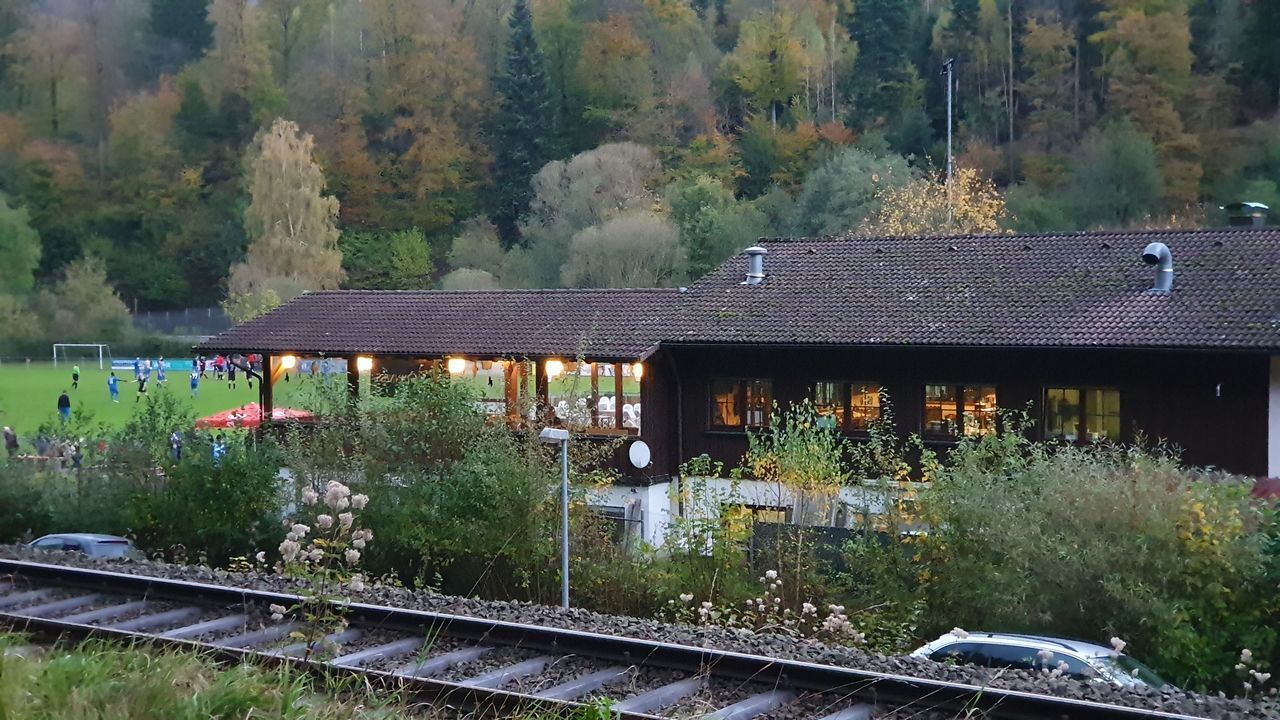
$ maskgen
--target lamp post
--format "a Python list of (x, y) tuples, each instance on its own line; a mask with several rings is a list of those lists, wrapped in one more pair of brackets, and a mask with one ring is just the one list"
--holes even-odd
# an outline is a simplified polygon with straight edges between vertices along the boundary
[(541, 430), (538, 438), (544, 443), (560, 445), (561, 465), (561, 567), (562, 574), (561, 583), (561, 604), (566, 610), (569, 606), (569, 477), (568, 451), (569, 435), (568, 429), (548, 427)]

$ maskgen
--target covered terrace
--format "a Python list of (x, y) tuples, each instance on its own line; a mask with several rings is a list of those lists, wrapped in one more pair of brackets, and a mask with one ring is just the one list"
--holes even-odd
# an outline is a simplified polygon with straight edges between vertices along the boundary
[(371, 291), (328, 291), (307, 293), (262, 316), (235, 327), (196, 346), (197, 354), (259, 355), (268, 381), (260, 383), (260, 403), (265, 417), (272, 417), (274, 385), (286, 374), (345, 373), (351, 396), (379, 377), (437, 369), (477, 386), (480, 407), (492, 418), (516, 428), (551, 424), (566, 426), (581, 434), (607, 436), (639, 435), (643, 424), (646, 359), (656, 348), (661, 307), (673, 300), (676, 290)]

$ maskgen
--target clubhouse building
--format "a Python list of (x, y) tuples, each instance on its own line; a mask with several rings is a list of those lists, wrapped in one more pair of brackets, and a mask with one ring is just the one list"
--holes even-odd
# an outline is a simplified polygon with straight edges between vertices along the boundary
[[(898, 434), (918, 433), (931, 447), (944, 451), (959, 435), (994, 432), (1001, 408), (1027, 411), (1033, 437), (1077, 444), (1145, 438), (1178, 447), (1185, 462), (1259, 477), (1280, 476), (1280, 228), (1235, 227), (1205, 230), (948, 237), (767, 239), (685, 288), (644, 290), (338, 291), (309, 293), (199, 345), (198, 353), (262, 353), (274, 375), (318, 366), (318, 358), (341, 358), (353, 389), (364, 377), (436, 367), (477, 382), (493, 420), (515, 426), (562, 425), (577, 438), (644, 440), (652, 463), (636, 469), (621, 448), (617, 461), (634, 493), (671, 480), (683, 461), (703, 454), (734, 467), (747, 449), (746, 430), (769, 424), (772, 407), (810, 398), (826, 422), (857, 441), (889, 405)], [(263, 405), (271, 407), (271, 383), (263, 383)]]

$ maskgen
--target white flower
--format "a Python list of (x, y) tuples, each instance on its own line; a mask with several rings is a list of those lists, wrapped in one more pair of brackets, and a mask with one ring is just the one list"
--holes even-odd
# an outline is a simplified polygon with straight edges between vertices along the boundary
[(1253, 658), (1251, 650), (1246, 648), (1241, 651), (1240, 656), (1240, 662), (1246, 664), (1251, 663)]
[(313, 548), (307, 555), (311, 561), (318, 561), (324, 558), (324, 551), (319, 548)]
[(694, 595), (690, 593), (682, 593), (679, 597), (680, 601), (686, 604), (692, 601), (694, 597)]
[(259, 551), (255, 556), (256, 562), (260, 564), (265, 564), (266, 560), (265, 551)]
[(704, 609), (709, 610), (713, 607), (712, 603), (708, 601), (705, 601), (701, 603), (701, 607)]
[(315, 504), (318, 499), (318, 494), (312, 489), (308, 487), (303, 490), (301, 495), (303, 504)]
[(350, 503), (349, 498), (343, 497), (339, 498), (335, 506), (334, 506), (336, 510), (345, 510), (349, 507)]
[(365, 583), (361, 575), (354, 575), (349, 582), (349, 588), (355, 592), (362, 592), (365, 588)]
[(291, 541), (295, 541), (295, 542), (299, 540), (299, 536), (294, 532), (290, 531), (290, 532), (286, 533), (286, 540)]
[(373, 540), (374, 536), (372, 530), (368, 529), (364, 529), (363, 534), (364, 532), (364, 539), (368, 542)]
[(366, 544), (365, 540), (361, 537), (357, 537), (352, 540), (352, 544), (354, 548), (360, 549), (364, 549)]
[(1252, 676), (1257, 680), (1259, 685), (1265, 684), (1271, 677), (1271, 673), (1263, 673), (1256, 670), (1251, 670)]
[(802, 612), (805, 614), (816, 614), (817, 610), (816, 606), (809, 602), (804, 602), (802, 605)]
[(956, 627), (951, 630), (951, 634), (960, 639), (965, 639), (969, 637), (969, 634), (964, 630), (958, 627)]
[(356, 510), (365, 509), (369, 499), (367, 495), (363, 494), (356, 494), (351, 497), (351, 507)]
[(291, 528), (291, 532), (295, 534), (299, 538), (305, 537), (310, 529), (308, 526), (300, 523), (294, 523)]
[(1041, 660), (1043, 662), (1047, 664), (1054, 656), (1054, 652), (1046, 648), (1038, 651), (1037, 655)]
[(271, 621), (278, 622), (282, 620), (286, 609), (284, 606), (277, 604), (271, 604), (269, 607)]
[(345, 559), (348, 564), (353, 564), (359, 561), (361, 555), (359, 550), (353, 548), (345, 550)]
[(765, 572), (765, 578), (771, 581), (776, 580), (778, 576), (777, 570), (770, 570)]
[(330, 507), (336, 509), (344, 509), (339, 504), (346, 502), (350, 494), (349, 488), (341, 483), (336, 481), (329, 481), (326, 486), (324, 497), (324, 503)]
[(297, 555), (300, 549), (299, 543), (291, 539), (287, 539), (282, 542), (278, 548), (284, 562), (292, 562)]
[(1118, 637), (1112, 637), (1110, 640), (1110, 644), (1113, 649), (1114, 654), (1119, 654), (1123, 651), (1127, 643)]
[(348, 512), (344, 512), (338, 515), (338, 520), (341, 528), (344, 530), (350, 529), (354, 520), (352, 513)]
[(321, 514), (316, 517), (316, 525), (323, 530), (327, 530), (332, 527), (334, 520), (332, 516), (327, 514)]

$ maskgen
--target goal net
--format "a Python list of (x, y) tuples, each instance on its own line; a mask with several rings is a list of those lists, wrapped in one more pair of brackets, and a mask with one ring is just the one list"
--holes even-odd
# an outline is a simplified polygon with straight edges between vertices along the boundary
[(60, 362), (67, 363), (96, 361), (100, 370), (106, 368), (112, 361), (109, 345), (89, 343), (80, 344), (66, 343), (53, 344), (53, 363), (56, 368)]

